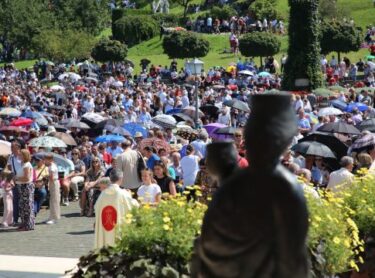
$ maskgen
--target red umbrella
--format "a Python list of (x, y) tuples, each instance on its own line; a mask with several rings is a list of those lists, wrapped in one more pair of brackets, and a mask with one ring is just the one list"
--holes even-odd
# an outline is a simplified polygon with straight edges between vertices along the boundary
[(33, 120), (32, 119), (24, 118), (19, 118), (15, 120), (13, 120), (10, 124), (10, 126), (27, 126), (32, 124), (33, 122)]

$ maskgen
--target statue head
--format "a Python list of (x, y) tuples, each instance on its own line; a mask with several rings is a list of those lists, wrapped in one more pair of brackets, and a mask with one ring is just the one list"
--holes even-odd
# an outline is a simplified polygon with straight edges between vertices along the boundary
[(245, 141), (247, 153), (252, 168), (269, 168), (275, 166), (280, 156), (291, 142), (293, 137), (297, 134), (297, 123), (296, 116), (291, 105), (291, 96), (287, 94), (263, 94), (261, 95), (255, 95), (251, 96), (251, 113), (245, 129)]

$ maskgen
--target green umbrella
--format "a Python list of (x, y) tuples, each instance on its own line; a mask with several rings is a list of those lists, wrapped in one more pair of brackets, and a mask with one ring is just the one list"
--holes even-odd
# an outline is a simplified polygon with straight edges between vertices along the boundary
[(373, 55), (369, 55), (365, 56), (365, 59), (370, 60), (371, 59), (375, 59), (375, 56)]
[(325, 97), (329, 97), (334, 95), (334, 92), (330, 90), (329, 90), (326, 88), (318, 88), (314, 90), (313, 89), (313, 93), (317, 96)]
[(331, 86), (327, 88), (334, 91), (347, 91), (347, 89), (341, 86), (337, 85), (335, 86)]
[(357, 88), (356, 87), (355, 92), (359, 93), (363, 91), (374, 92), (375, 92), (375, 88), (373, 87), (360, 87), (362, 88)]

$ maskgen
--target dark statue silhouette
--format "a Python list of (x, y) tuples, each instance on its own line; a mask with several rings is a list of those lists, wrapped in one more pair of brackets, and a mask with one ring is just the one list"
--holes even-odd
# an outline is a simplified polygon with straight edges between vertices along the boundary
[(219, 143), (208, 146), (207, 163), (208, 170), (214, 175), (218, 177), (220, 186), (208, 208), (203, 223), (201, 235), (195, 243), (195, 249), (192, 265), (192, 277), (228, 277), (261, 278), (271, 277), (280, 278), (302, 278), (307, 277), (308, 270), (306, 246), (306, 238), (308, 226), (308, 215), (302, 188), (295, 179), (279, 162), (279, 157), (290, 143), (297, 130), (295, 114), (291, 107), (291, 99), (289, 95), (272, 95), (268, 94), (251, 96), (252, 112), (245, 131), (246, 150), (250, 165), (247, 169), (237, 170), (231, 161), (236, 157), (230, 147)]

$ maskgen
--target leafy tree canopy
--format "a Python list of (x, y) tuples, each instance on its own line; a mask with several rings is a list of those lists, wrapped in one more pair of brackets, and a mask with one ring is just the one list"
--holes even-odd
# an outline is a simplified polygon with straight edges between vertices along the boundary
[(182, 31), (183, 32), (174, 32), (171, 34), (164, 37), (163, 42), (163, 46), (164, 52), (171, 58), (188, 58), (203, 57), (207, 55), (209, 50), (209, 42), (201, 36), (194, 33)]
[(126, 58), (127, 52), (127, 46), (119, 41), (115, 40), (110, 40), (106, 38), (101, 40), (96, 44), (92, 50), (91, 55), (96, 61), (105, 62), (111, 61), (115, 62), (122, 61)]
[(242, 55), (249, 57), (260, 57), (271, 56), (277, 54), (280, 50), (281, 43), (278, 38), (274, 35), (266, 32), (252, 32), (254, 33), (249, 33), (243, 36), (239, 41), (239, 49)]

